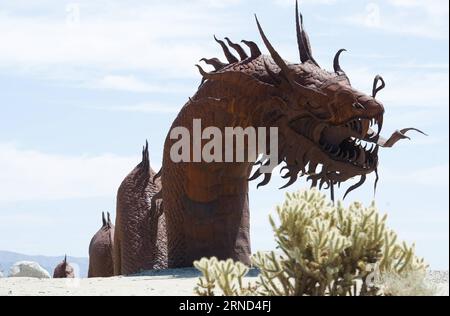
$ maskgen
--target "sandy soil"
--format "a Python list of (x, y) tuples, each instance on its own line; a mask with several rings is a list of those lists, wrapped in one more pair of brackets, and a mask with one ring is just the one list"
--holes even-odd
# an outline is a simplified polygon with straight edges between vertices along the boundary
[(138, 276), (97, 279), (86, 279), (64, 280), (51, 279), (43, 280), (24, 278), (6, 278), (0, 279), (0, 296), (108, 296), (193, 296), (199, 273), (193, 269), (183, 269), (160, 272), (147, 272)]
[[(111, 296), (190, 296), (194, 295), (193, 289), (195, 288), (199, 274), (194, 269), (184, 269), (182, 270), (173, 270), (161, 272), (150, 272), (144, 273), (139, 276), (110, 278), (104, 279), (89, 279), (59, 280), (53, 279), (43, 280), (23, 278), (6, 278), (0, 279), (0, 296)], [(439, 294), (449, 296), (448, 277), (448, 272), (439, 272), (431, 275), (434, 283), (440, 288)], [(254, 281), (255, 274), (251, 274), (248, 281)]]
[(6, 279), (0, 280), (0, 296), (67, 296), (164, 296), (191, 296), (196, 283), (196, 279), (161, 279), (149, 277), (137, 277), (133, 278), (86, 279), (72, 282), (67, 282), (63, 280), (10, 279)]

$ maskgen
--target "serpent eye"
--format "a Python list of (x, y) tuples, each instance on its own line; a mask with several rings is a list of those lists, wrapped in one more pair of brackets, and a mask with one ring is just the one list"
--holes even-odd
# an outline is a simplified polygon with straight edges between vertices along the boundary
[(354, 102), (356, 103), (353, 103), (353, 108), (360, 110), (366, 110), (366, 109), (363, 105), (358, 102)]

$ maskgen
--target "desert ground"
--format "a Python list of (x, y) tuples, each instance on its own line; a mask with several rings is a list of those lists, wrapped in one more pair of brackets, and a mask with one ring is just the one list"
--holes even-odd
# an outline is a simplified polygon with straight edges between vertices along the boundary
[[(126, 277), (120, 277), (100, 279), (84, 279), (66, 280), (48, 279), (44, 280), (24, 278), (6, 278), (0, 279), (0, 296), (113, 296), (191, 296), (195, 295), (193, 290), (196, 286), (199, 274), (195, 269), (181, 269), (161, 272), (150, 272), (144, 273), (138, 276)], [(438, 295), (449, 296), (448, 272), (432, 272), (429, 277), (430, 281), (435, 284), (438, 289)], [(256, 274), (251, 274), (247, 281), (256, 281)]]
[[(200, 275), (198, 271), (194, 269), (180, 269), (161, 272), (147, 272), (143, 273), (138, 276), (106, 278), (82, 279), (73, 279), (71, 280), (57, 279), (6, 278), (0, 279), (0, 296), (191, 296), (195, 295), (194, 290)], [(249, 277), (248, 281), (254, 281), (256, 277)]]

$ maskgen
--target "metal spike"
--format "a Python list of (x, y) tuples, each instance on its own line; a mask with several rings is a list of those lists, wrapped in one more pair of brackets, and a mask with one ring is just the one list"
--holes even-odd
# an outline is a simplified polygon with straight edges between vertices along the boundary
[(303, 17), (300, 13), (299, 11), (298, 0), (296, 2), (296, 25), (297, 35), (298, 47), (300, 55), (301, 62), (304, 63), (308, 61), (310, 61), (314, 63), (317, 67), (320, 67), (318, 63), (314, 60), (308, 36), (306, 32), (304, 30), (303, 21)]
[(229, 49), (223, 41), (216, 38), (218, 37), (214, 36), (214, 38), (216, 41), (222, 48), (227, 59), (230, 64), (237, 63), (240, 61), (231, 53)]
[(286, 63), (276, 51), (266, 36), (262, 28), (256, 15), (255, 16), (256, 21), (259, 31), (264, 43), (269, 51), (273, 59), (278, 66), (281, 70), (280, 74), (284, 76), (290, 83), (295, 85), (295, 81), (292, 75), (292, 71), (291, 70)]
[(225, 37), (225, 39), (230, 47), (231, 47), (239, 54), (241, 61), (247, 59), (248, 57), (248, 56), (244, 49), (238, 44), (234, 43), (227, 37)]
[(215, 71), (221, 70), (227, 66), (227, 64), (222, 62), (217, 58), (207, 59), (208, 58), (204, 58), (199, 61), (203, 62), (202, 61), (209, 65), (213, 66), (215, 69)]
[(249, 47), (251, 51), (251, 58), (254, 59), (259, 57), (263, 54), (262, 53), (257, 44), (251, 41), (242, 40), (242, 44), (243, 43)]

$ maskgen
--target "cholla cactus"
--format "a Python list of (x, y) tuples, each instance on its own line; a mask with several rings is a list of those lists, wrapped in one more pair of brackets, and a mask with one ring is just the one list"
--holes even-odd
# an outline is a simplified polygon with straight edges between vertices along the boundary
[[(270, 220), (280, 252), (258, 253), (253, 258), (253, 264), (261, 270), (260, 279), (254, 287), (256, 291), (249, 294), (299, 296), (319, 296), (376, 295), (380, 294), (375, 277), (386, 273), (402, 276), (415, 271), (425, 271), (426, 267), (423, 261), (417, 258), (414, 253), (414, 248), (402, 243), (397, 243), (397, 235), (386, 227), (387, 216), (381, 217), (373, 204), (366, 209), (361, 203), (354, 203), (347, 209), (340, 202), (334, 207), (321, 192), (312, 190), (287, 195), (285, 203), (277, 209), (279, 225), (271, 216)], [(219, 262), (215, 259), (211, 261), (205, 259), (196, 265), (205, 276), (199, 285), (205, 291), (198, 294), (210, 295), (217, 283), (226, 295), (240, 295), (239, 290), (243, 288), (228, 286), (234, 282), (242, 284), (243, 275), (235, 271), (233, 261)]]
[(214, 257), (210, 259), (205, 258), (199, 261), (194, 262), (195, 267), (202, 272), (203, 277), (199, 279), (199, 283), (195, 291), (199, 296), (214, 296), (216, 287), (218, 287), (225, 296), (243, 296), (255, 294), (255, 289), (250, 284), (246, 287), (244, 287), (244, 278), (249, 271), (249, 268), (240, 262), (235, 262), (231, 259), (226, 261), (218, 261), (218, 259)]

